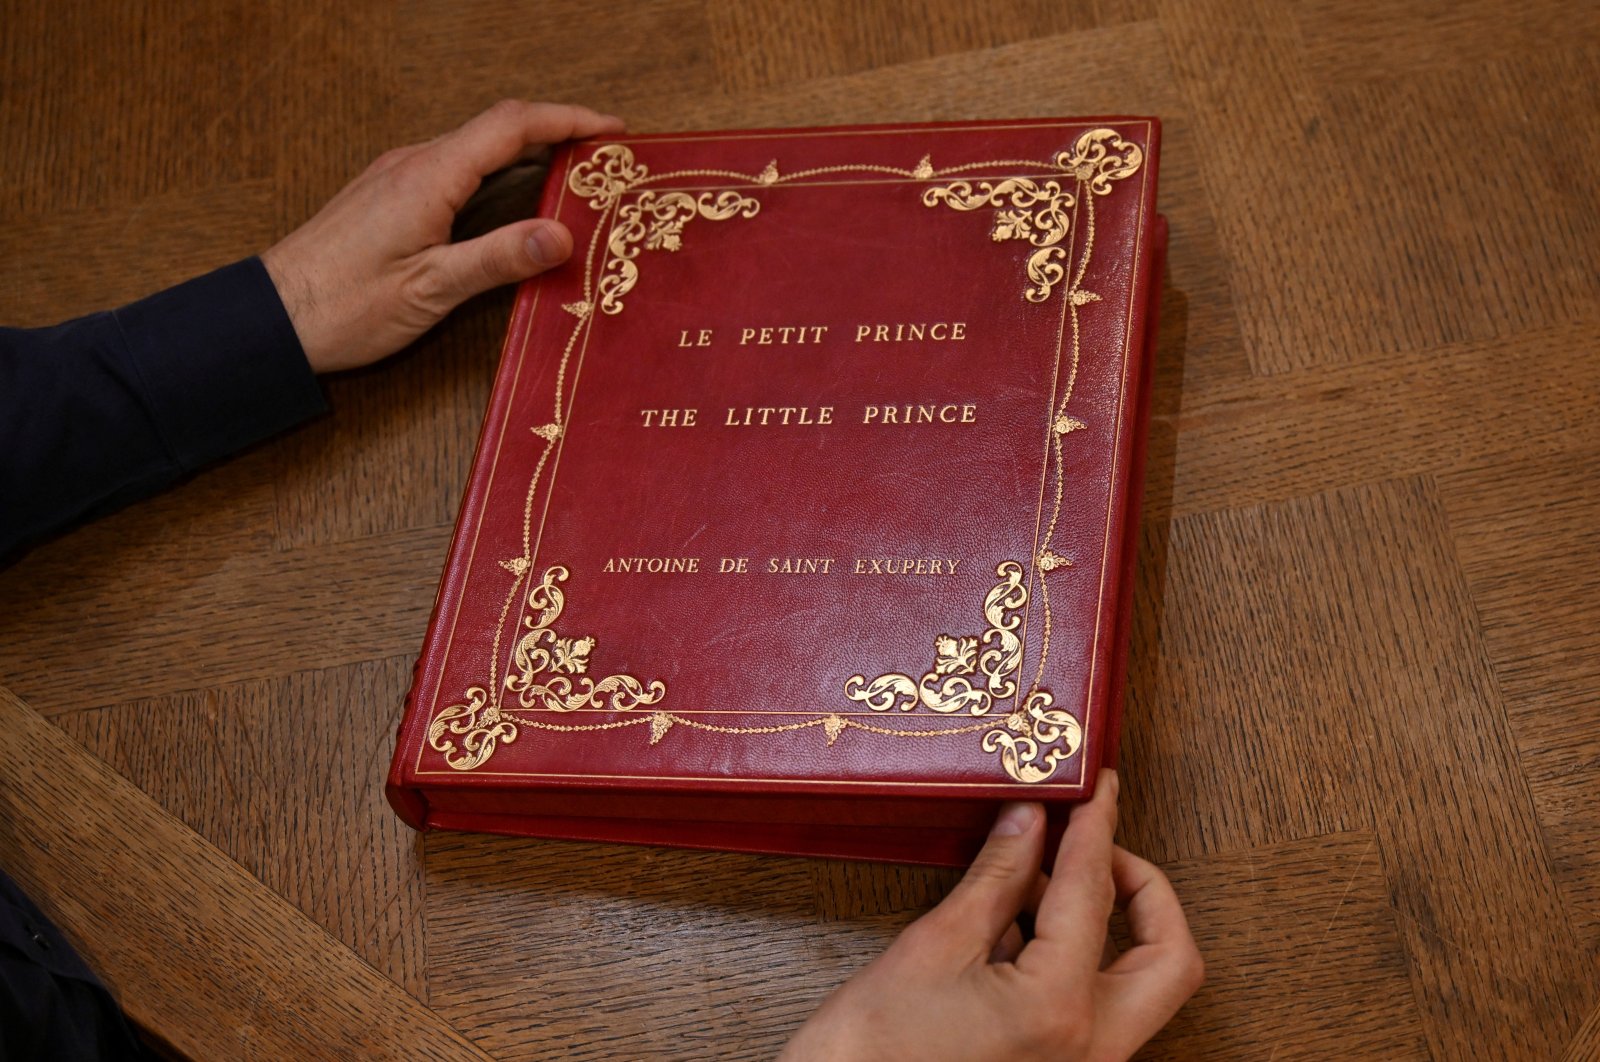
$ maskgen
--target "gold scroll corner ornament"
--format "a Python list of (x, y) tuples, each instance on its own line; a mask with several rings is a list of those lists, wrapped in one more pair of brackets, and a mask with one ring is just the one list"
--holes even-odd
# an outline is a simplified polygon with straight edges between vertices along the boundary
[[(1025, 269), (1031, 284), (1024, 289), (1024, 297), (1035, 304), (1048, 300), (1054, 288), (1066, 278), (1065, 257), (1077, 206), (1084, 202), (1089, 210), (1083, 258), (1086, 266), (1093, 237), (1093, 198), (1110, 193), (1112, 183), (1134, 175), (1143, 163), (1143, 150), (1110, 128), (1096, 128), (1080, 134), (1072, 149), (1058, 153), (1051, 164), (1058, 175), (1044, 180), (1021, 176), (992, 180), (960, 180), (924, 190), (923, 203), (931, 208), (941, 204), (960, 212), (994, 208), (991, 237), (994, 242), (1024, 241), (1035, 249), (1027, 257)], [(1068, 296), (1077, 306), (1098, 298), (1092, 293), (1073, 290)], [(1080, 267), (1071, 287), (1075, 289), (1084, 272)]]
[[(981, 635), (955, 636), (943, 633), (934, 639), (934, 665), (918, 679), (903, 673), (886, 673), (869, 680), (862, 674), (853, 675), (845, 682), (844, 695), (876, 712), (910, 712), (920, 707), (942, 715), (962, 713), (972, 717), (986, 717), (997, 702), (1017, 695), (1015, 674), (1021, 662), (1022, 645), (1017, 633), (1029, 598), (1020, 563), (1007, 560), (996, 566), (999, 582), (984, 596), (983, 613), (988, 625)], [(1002, 769), (1017, 782), (1036, 783), (1052, 777), (1059, 764), (1082, 747), (1082, 727), (1070, 713), (1054, 707), (1051, 693), (1036, 689), (1028, 693), (1023, 704), (982, 735), (981, 746), (986, 752), (999, 753)]]

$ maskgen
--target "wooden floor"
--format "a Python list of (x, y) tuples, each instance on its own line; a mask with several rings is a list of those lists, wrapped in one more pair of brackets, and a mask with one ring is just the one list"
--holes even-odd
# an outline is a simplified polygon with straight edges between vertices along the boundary
[[(653, 3), (94, 2), (23, 0), (0, 20), (0, 321), (33, 325), (116, 304), (269, 245), (384, 148), (437, 133), (502, 95), (577, 100), (627, 116), (635, 130), (1132, 112), (1164, 118), (1160, 204), (1172, 222), (1124, 752), (1122, 842), (1165, 865), (1185, 900), (1211, 979), (1147, 1053), (1149, 1058), (1594, 1058), (1600, 1051), (1600, 571), (1600, 7), (1563, 1), (971, 0), (934, 6), (674, 0)], [(471, 304), (408, 355), (326, 385), (335, 413), (126, 511), (38, 548), (0, 575), (0, 750), (0, 864), (41, 893), (142, 1021), (194, 1057), (476, 1057), (583, 1059), (768, 1058), (815, 1003), (951, 885), (947, 872), (409, 832), (385, 807), (380, 787), (511, 302), (504, 291)]]

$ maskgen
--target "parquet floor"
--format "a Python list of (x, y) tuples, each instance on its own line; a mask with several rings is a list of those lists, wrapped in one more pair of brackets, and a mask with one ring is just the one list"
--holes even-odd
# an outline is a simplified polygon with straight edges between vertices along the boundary
[[(437, 133), (502, 95), (576, 100), (625, 115), (636, 130), (1129, 112), (1164, 118), (1161, 202), (1172, 223), (1124, 753), (1123, 842), (1164, 864), (1186, 901), (1211, 980), (1145, 1054), (1150, 1058), (1600, 1058), (1600, 114), (1600, 7), (1553, 0), (1195, 0), (969, 0), (931, 5), (663, 0), (654, 3), (84, 2), (20, 0), (0, 20), (0, 320), (34, 325), (113, 305), (268, 246), (384, 148)], [(823, 995), (950, 886), (947, 872), (447, 835), (417, 838), (389, 813), (379, 789), (511, 301), (504, 291), (472, 303), (406, 356), (326, 385), (335, 414), (31, 553), (0, 576), (0, 864), (42, 893), (145, 1024), (193, 1057), (768, 1058)]]

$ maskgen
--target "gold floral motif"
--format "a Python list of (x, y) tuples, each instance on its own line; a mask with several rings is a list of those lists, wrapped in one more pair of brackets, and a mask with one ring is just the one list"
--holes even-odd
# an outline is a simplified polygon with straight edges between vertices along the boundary
[(1071, 172), (1080, 183), (1085, 183), (1095, 195), (1105, 196), (1110, 190), (1110, 182), (1127, 178), (1137, 172), (1142, 163), (1143, 153), (1139, 147), (1125, 140), (1113, 129), (1099, 128), (1083, 133), (1075, 143), (1073, 151), (1058, 154), (1055, 161), (1057, 166), (1064, 171)]
[(591, 208), (602, 211), (613, 205), (623, 193), (646, 178), (650, 172), (647, 167), (636, 162), (632, 151), (624, 145), (609, 144), (598, 147), (587, 160), (573, 167), (568, 180), (568, 187), (576, 194), (589, 200)]
[(541, 582), (531, 588), (526, 601), (538, 613), (523, 620), (526, 631), (518, 641), (512, 656), (515, 673), (507, 676), (505, 686), (525, 708), (537, 707), (565, 713), (588, 707), (624, 711), (658, 702), (667, 690), (659, 679), (646, 686), (633, 676), (617, 674), (596, 681), (587, 676), (589, 656), (597, 641), (591, 636), (564, 639), (551, 628), (565, 606), (565, 597), (559, 585), (569, 576), (566, 568), (556, 565), (546, 570)]
[(533, 434), (550, 442), (554, 442), (560, 438), (562, 434), (561, 424), (553, 422), (530, 429)]
[[(972, 716), (987, 715), (996, 700), (1014, 696), (1017, 687), (1011, 677), (1021, 661), (1021, 643), (1016, 633), (1028, 597), (1021, 566), (1012, 561), (1002, 562), (995, 571), (1003, 580), (987, 593), (983, 612), (990, 625), (982, 635), (959, 638), (941, 634), (935, 641), (935, 664), (919, 681), (906, 674), (888, 673), (869, 680), (857, 673), (845, 682), (844, 695), (878, 712), (914, 710), (919, 705), (942, 715), (963, 712)], [(983, 678), (977, 687), (969, 677), (981, 672)]]
[(757, 182), (761, 184), (768, 185), (775, 184), (779, 179), (779, 172), (776, 159), (770, 161), (767, 165), (756, 178)]
[(917, 165), (911, 172), (912, 177), (916, 179), (923, 180), (931, 178), (936, 174), (931, 162), (931, 155), (925, 154), (921, 159)]
[(632, 202), (621, 207), (606, 243), (611, 255), (599, 282), (600, 306), (603, 312), (614, 315), (623, 310), (622, 297), (636, 285), (639, 275), (636, 259), (642, 250), (675, 252), (681, 248), (683, 227), (696, 216), (710, 220), (724, 220), (737, 216), (752, 218), (759, 212), (760, 202), (735, 192), (703, 193), (697, 197), (683, 192), (663, 192), (644, 191)]
[[(465, 703), (450, 705), (441, 711), (429, 725), (428, 744), (442, 754), (449, 767), (464, 771), (478, 767), (490, 757), (501, 740), (508, 744), (515, 740), (518, 732), (515, 723), (502, 717), (497, 706), (489, 703), (487, 692), (481, 687), (472, 687), (467, 692), (468, 698)], [(462, 748), (458, 751), (450, 735), (462, 738)]]
[[(1066, 249), (1061, 246), (1071, 234), (1073, 213), (1085, 191), (1101, 197), (1110, 191), (1110, 182), (1131, 176), (1142, 164), (1142, 149), (1120, 137), (1114, 130), (1102, 128), (1087, 131), (1079, 137), (1071, 151), (1058, 152), (1053, 165), (1073, 182), (1069, 189), (1060, 179), (1007, 178), (999, 181), (956, 181), (941, 187), (929, 187), (923, 194), (923, 203), (931, 208), (941, 203), (960, 212), (994, 207), (995, 217), (991, 235), (996, 242), (1021, 240), (1036, 248), (1028, 256), (1025, 269), (1031, 283), (1023, 294), (1031, 302), (1045, 302), (1066, 276)], [(1098, 298), (1091, 293), (1074, 291), (1069, 295), (1075, 306)]]
[(971, 674), (974, 669), (978, 641), (976, 637), (964, 637), (958, 638), (947, 635), (940, 635), (935, 640), (935, 648), (936, 656), (934, 670), (936, 674), (943, 675), (952, 673)]
[(1036, 783), (1048, 779), (1062, 762), (1070, 757), (1081, 747), (1083, 736), (1082, 727), (1070, 713), (1059, 709), (1051, 710), (1052, 698), (1047, 692), (1036, 691), (1027, 698), (1023, 706), (1006, 718), (1003, 727), (987, 731), (982, 738), (982, 748), (989, 753), (999, 752), (1003, 769), (1015, 780), (1026, 783)]
[(562, 304), (562, 309), (567, 312), (580, 319), (586, 318), (592, 310), (592, 304), (587, 301), (580, 300), (580, 301)]
[(981, 181), (975, 186), (969, 181), (957, 181), (942, 187), (931, 187), (923, 194), (923, 202), (930, 207), (943, 202), (955, 210), (970, 211), (986, 207), (998, 207), (991, 235), (994, 241), (1024, 240), (1037, 249), (1028, 256), (1026, 271), (1033, 284), (1025, 290), (1025, 297), (1031, 302), (1044, 302), (1066, 273), (1059, 260), (1066, 255), (1060, 244), (1070, 232), (1068, 213), (1077, 201), (1057, 180), (1038, 182), (1030, 178), (1016, 177), (995, 182)]
[(1038, 568), (1042, 571), (1047, 573), (1063, 567), (1071, 567), (1072, 563), (1069, 559), (1052, 550), (1046, 549), (1039, 554), (1036, 561)]
[(1067, 435), (1074, 431), (1086, 429), (1087, 424), (1079, 419), (1063, 413), (1057, 416), (1053, 426), (1056, 435)]

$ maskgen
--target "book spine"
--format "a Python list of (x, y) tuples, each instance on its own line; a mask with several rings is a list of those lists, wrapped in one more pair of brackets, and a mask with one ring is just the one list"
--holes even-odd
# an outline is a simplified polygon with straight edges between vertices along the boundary
[(1138, 330), (1130, 337), (1124, 399), (1126, 412), (1120, 437), (1114, 443), (1124, 462), (1117, 515), (1114, 579), (1108, 614), (1102, 615), (1113, 635), (1105, 660), (1099, 703), (1104, 706), (1105, 718), (1098, 730), (1099, 748), (1085, 752), (1091, 757), (1084, 770), (1085, 789), (1092, 793), (1094, 782), (1089, 766), (1116, 767), (1120, 741), (1127, 674), (1133, 587), (1135, 579), (1154, 351), (1158, 329), (1159, 289), (1167, 242), (1167, 223), (1156, 211), (1156, 189), (1159, 166), (1160, 125), (1153, 123), (1146, 151), (1148, 182), (1143, 210), (1149, 218), (1140, 259), (1136, 264), (1134, 305), (1138, 307)]
[(1136, 577), (1149, 424), (1162, 285), (1168, 237), (1166, 219), (1158, 215), (1153, 226), (1154, 252), (1148, 276), (1144, 334), (1140, 354), (1140, 378), (1137, 394), (1136, 418), (1129, 464), (1123, 538), (1121, 549), (1115, 652), (1110, 677), (1112, 683), (1101, 755), (1101, 766), (1116, 768), (1122, 728), (1130, 650), (1134, 584)]

